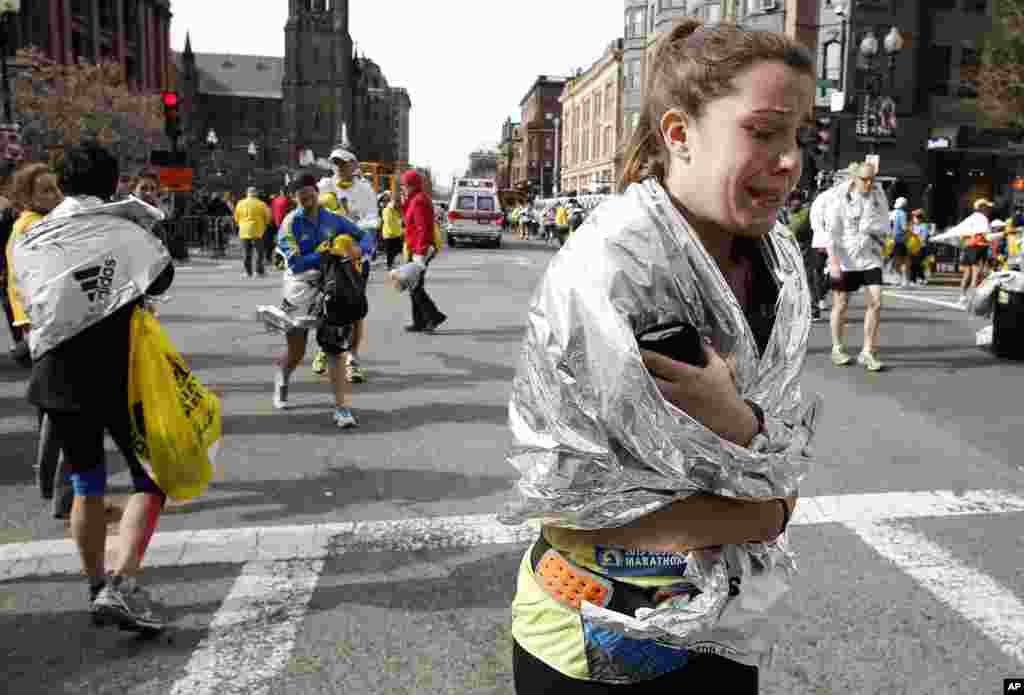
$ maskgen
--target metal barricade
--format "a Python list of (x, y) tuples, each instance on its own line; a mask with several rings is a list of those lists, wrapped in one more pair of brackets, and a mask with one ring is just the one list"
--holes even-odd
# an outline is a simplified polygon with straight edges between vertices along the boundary
[(226, 256), (229, 242), (234, 232), (234, 220), (229, 216), (192, 215), (173, 218), (160, 223), (155, 230), (175, 258), (187, 258), (190, 253), (220, 257)]

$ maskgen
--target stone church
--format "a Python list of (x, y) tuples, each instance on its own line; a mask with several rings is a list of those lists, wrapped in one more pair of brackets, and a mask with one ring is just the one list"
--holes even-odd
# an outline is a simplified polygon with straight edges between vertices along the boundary
[(405, 89), (390, 87), (379, 66), (368, 58), (356, 55), (349, 29), (349, 0), (289, 0), (289, 13), (285, 29), (285, 57), (196, 52), (189, 37), (183, 52), (176, 54), (177, 88), (182, 100), (183, 141), (196, 167), (197, 178), (206, 183), (211, 174), (236, 178), (238, 173), (264, 172), (297, 166), (304, 152), (309, 151), (321, 159), (342, 139), (343, 127), (360, 161), (409, 161), (409, 95)]

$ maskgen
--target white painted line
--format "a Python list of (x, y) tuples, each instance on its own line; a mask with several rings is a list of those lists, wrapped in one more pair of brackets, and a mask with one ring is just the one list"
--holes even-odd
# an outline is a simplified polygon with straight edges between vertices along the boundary
[(233, 587), (212, 619), (205, 638), (197, 646), (185, 668), (185, 675), (174, 684), (170, 695), (261, 695), (268, 692), (273, 679), (284, 670), (291, 656), (296, 637), (323, 568), (324, 560), (289, 560), (291, 561), (250, 562), (244, 566)]
[(959, 304), (952, 302), (948, 302), (918, 295), (901, 293), (886, 290), (884, 294), (895, 298), (918, 302), (935, 305), (956, 310), (963, 311), (964, 307)]
[[(183, 567), (216, 563), (242, 563), (255, 560), (321, 559), (353, 552), (405, 552), (506, 544), (526, 544), (537, 536), (539, 523), (510, 526), (500, 523), (494, 514), (340, 523), (157, 533), (146, 559), (146, 567)], [(961, 491), (892, 492), (810, 497), (800, 499), (792, 520), (792, 525), (814, 525), (831, 523), (881, 522), (897, 519), (1024, 513), (1024, 496), (1000, 490)], [(0, 581), (35, 576), (78, 574), (77, 551), (70, 538), (0, 545)]]
[(963, 564), (947, 552), (918, 533), (894, 524), (862, 522), (845, 524), (877, 552), (913, 578), (939, 602), (956, 612), (997, 645), (1002, 652), (1024, 665), (1024, 605), (1007, 589), (991, 578)]

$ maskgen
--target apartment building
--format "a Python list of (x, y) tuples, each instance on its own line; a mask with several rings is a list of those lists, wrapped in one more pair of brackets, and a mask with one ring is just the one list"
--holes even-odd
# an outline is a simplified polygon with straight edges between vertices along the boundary
[(623, 90), (623, 39), (617, 39), (608, 45), (601, 57), (587, 71), (578, 73), (566, 83), (559, 99), (564, 117), (561, 124), (560, 143), (560, 191), (564, 193), (579, 193), (608, 192), (613, 190), (619, 173), (616, 164), (616, 155), (622, 143), (622, 121), (619, 117)]

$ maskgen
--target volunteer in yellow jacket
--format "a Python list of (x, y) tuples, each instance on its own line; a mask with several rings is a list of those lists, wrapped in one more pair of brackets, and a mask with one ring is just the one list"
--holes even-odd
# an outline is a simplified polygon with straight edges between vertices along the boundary
[(382, 213), (383, 221), (383, 229), (382, 234), (384, 241), (387, 268), (390, 272), (394, 267), (394, 260), (403, 252), (404, 234), (402, 224), (401, 212), (398, 202), (397, 197), (390, 194), (384, 194), (387, 196), (385, 206)]
[(264, 262), (264, 256), (261, 246), (265, 231), (272, 219), (272, 214), (269, 206), (258, 197), (258, 190), (254, 187), (248, 187), (247, 192), (247, 197), (238, 203), (235, 208), (234, 217), (239, 229), (239, 234), (243, 244), (244, 252), (244, 277), (251, 278), (253, 273), (252, 262), (252, 257), (255, 252), (256, 259), (256, 272), (261, 277), (265, 275)]

